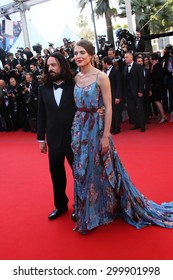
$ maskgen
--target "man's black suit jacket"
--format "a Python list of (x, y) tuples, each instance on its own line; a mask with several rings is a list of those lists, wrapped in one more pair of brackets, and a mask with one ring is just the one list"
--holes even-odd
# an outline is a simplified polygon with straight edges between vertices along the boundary
[(140, 39), (138, 43), (137, 49), (135, 45), (136, 41), (135, 39), (134, 44), (134, 52), (145, 52), (145, 40), (144, 39)]
[(113, 66), (110, 72), (109, 76), (111, 87), (111, 91), (113, 104), (115, 104), (114, 100), (116, 99), (114, 98), (121, 99), (122, 97), (122, 84), (120, 71), (118, 70), (114, 67)]
[(133, 63), (133, 64), (130, 71), (129, 84), (130, 91), (128, 90), (127, 85), (127, 80), (128, 66), (126, 65), (123, 70), (123, 82), (124, 90), (123, 90), (125, 97), (129, 96), (129, 94), (132, 96), (138, 96), (138, 92), (143, 93), (144, 87), (144, 77), (143, 68), (142, 66), (135, 63)]
[(145, 68), (143, 69), (145, 73), (144, 76), (144, 88), (146, 93), (150, 93), (149, 92), (151, 89), (151, 77), (150, 70)]
[(73, 92), (74, 94), (74, 81), (64, 84), (64, 88), (62, 93), (61, 100), (59, 106), (57, 104), (54, 97), (53, 86), (47, 87), (44, 85), (40, 86), (39, 90), (38, 107), (38, 117), (37, 124), (38, 122), (37, 133), (37, 140), (45, 140), (45, 134), (47, 137), (47, 142), (50, 149), (58, 149), (71, 143), (71, 128), (74, 117), (76, 110), (75, 102)]
[[(32, 97), (33, 97), (37, 98), (38, 96), (38, 92), (39, 84), (37, 80), (33, 79), (31, 83), (31, 87)], [(29, 88), (30, 83), (26, 82), (26, 87)]]

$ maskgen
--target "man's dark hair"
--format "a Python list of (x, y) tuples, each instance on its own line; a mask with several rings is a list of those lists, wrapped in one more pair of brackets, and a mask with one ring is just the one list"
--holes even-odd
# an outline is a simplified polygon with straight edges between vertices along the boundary
[(35, 62), (31, 62), (30, 65), (32, 65), (36, 67), (37, 67), (37, 64)]
[(151, 59), (154, 60), (158, 60), (159, 58), (159, 57), (158, 53), (152, 53), (151, 55)]
[(49, 75), (48, 69), (47, 62), (50, 57), (54, 57), (59, 63), (61, 67), (61, 73), (62, 79), (66, 82), (72, 80), (73, 76), (72, 72), (70, 68), (69, 62), (67, 61), (63, 55), (58, 52), (53, 52), (55, 53), (52, 53), (47, 57), (44, 65), (43, 74), (43, 81), (45, 85), (50, 86), (51, 86), (52, 82), (51, 83), (49, 79), (50, 73)]
[(108, 64), (109, 65), (113, 65), (112, 59), (108, 56), (106, 56), (102, 59), (103, 61), (103, 62)]
[(111, 47), (111, 48), (108, 49), (108, 51), (112, 51), (115, 55), (115, 49)]

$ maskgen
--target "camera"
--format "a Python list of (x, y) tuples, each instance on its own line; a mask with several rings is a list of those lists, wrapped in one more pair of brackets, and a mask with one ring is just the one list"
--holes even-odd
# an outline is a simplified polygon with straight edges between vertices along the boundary
[(33, 50), (37, 53), (41, 53), (42, 47), (42, 45), (38, 43), (36, 45), (32, 46)]
[(129, 50), (133, 49), (134, 35), (132, 34), (126, 29), (125, 29), (120, 28), (116, 30), (115, 34), (118, 40), (118, 44), (119, 46), (121, 39), (125, 45), (126, 44)]
[(16, 52), (23, 52), (24, 48), (20, 47), (15, 48), (19, 50)]
[(24, 54), (25, 54), (24, 48), (20, 47), (15, 48), (18, 49), (17, 52), (19, 55), (19, 57), (23, 59), (24, 58)]
[(104, 45), (105, 41), (106, 35), (99, 35), (98, 37), (98, 41), (100, 45)]
[(20, 85), (22, 89), (22, 90), (26, 89), (26, 85), (24, 83), (20, 83)]

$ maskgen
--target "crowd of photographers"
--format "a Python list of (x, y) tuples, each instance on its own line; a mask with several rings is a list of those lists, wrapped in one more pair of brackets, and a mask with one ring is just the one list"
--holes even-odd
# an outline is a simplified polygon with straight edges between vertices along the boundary
[[(73, 52), (75, 42), (71, 42), (65, 38), (63, 40), (63, 46), (55, 48), (51, 42), (48, 48), (42, 51), (42, 47), (39, 43), (33, 46), (33, 51), (37, 54), (35, 54), (28, 48), (18, 48), (15, 54), (11, 53), (6, 54), (6, 56), (1, 57), (0, 82), (0, 131), (13, 131), (20, 129), (27, 132), (27, 131), (36, 132), (37, 122), (37, 112), (38, 90), (39, 86), (42, 82), (42, 77), (45, 60), (49, 54), (55, 51), (59, 51), (68, 60), (74, 75), (79, 71), (75, 62)], [(129, 50), (133, 52), (135, 63), (139, 57), (141, 58), (140, 63), (146, 70), (147, 68), (150, 73), (152, 68), (151, 61), (151, 53), (145, 53), (145, 42), (140, 37), (140, 32), (137, 32), (135, 38), (124, 37), (120, 39), (117, 48), (113, 48), (113, 46), (103, 38), (100, 39), (100, 48), (97, 54), (93, 58), (93, 65), (103, 71), (105, 70), (104, 67), (103, 58), (107, 56), (111, 57), (112, 65), (122, 73), (125, 65), (125, 61), (124, 56)], [(159, 54), (159, 62), (162, 66), (163, 80), (164, 86), (162, 94), (162, 105), (165, 112), (171, 113), (173, 110), (173, 45), (167, 45), (162, 54)], [(157, 107), (153, 102), (152, 104), (152, 98), (149, 103), (147, 123), (151, 115), (158, 116), (159, 112)], [(122, 110), (126, 101), (122, 94), (121, 106)]]

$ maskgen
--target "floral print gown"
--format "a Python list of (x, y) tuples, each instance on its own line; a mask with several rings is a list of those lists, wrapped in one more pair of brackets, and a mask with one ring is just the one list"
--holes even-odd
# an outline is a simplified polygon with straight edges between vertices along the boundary
[(137, 228), (141, 228), (150, 225), (156, 225), (164, 227), (173, 228), (173, 202), (167, 203), (163, 203), (159, 205), (148, 199), (135, 188), (121, 162), (119, 158), (111, 136), (110, 137), (110, 150), (102, 157), (100, 153), (100, 139), (103, 133), (104, 123), (104, 116), (100, 116), (97, 111), (103, 104), (102, 96), (97, 81), (96, 81), (85, 87), (80, 87), (76, 84), (74, 91), (75, 102), (78, 109), (75, 115), (72, 128), (72, 147), (74, 154), (74, 201), (76, 220), (76, 225), (75, 230), (81, 232), (93, 229), (98, 226), (110, 223), (118, 217), (122, 217), (127, 222)]

